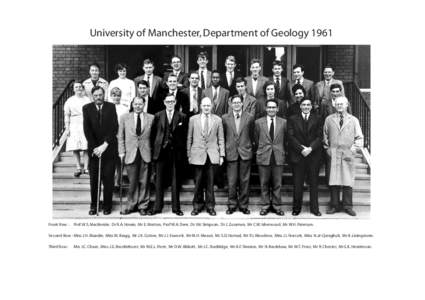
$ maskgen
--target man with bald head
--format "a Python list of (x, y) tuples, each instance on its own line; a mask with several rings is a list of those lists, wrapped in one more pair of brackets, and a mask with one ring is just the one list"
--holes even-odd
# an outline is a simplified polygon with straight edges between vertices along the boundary
[[(222, 121), (220, 117), (211, 113), (212, 106), (212, 102), (210, 98), (206, 97), (201, 100), (200, 110), (201, 108), (201, 113), (191, 117), (189, 121), (187, 140), (187, 155), (189, 159), (189, 164), (193, 165), (194, 169), (195, 188), (194, 193), (192, 216), (198, 215), (206, 206), (207, 213), (212, 216), (217, 215), (214, 209), (215, 203), (213, 187), (214, 183), (214, 168), (223, 164), (225, 153), (224, 137)], [(205, 202), (203, 195), (204, 191), (203, 180), (205, 176)]]

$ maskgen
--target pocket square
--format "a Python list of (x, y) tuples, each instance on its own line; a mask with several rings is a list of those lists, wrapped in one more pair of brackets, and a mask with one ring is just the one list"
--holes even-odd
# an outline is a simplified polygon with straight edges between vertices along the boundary
[(176, 125), (178, 126), (182, 125), (182, 122), (181, 122)]

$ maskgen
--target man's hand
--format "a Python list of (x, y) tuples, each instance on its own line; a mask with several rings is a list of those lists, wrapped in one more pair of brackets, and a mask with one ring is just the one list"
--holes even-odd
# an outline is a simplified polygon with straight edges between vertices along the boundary
[(105, 141), (103, 144), (95, 148), (94, 148), (93, 152), (96, 156), (101, 157), (101, 156), (106, 149), (107, 149), (108, 145)]
[(224, 161), (224, 157), (220, 157), (219, 160), (219, 165), (221, 166), (222, 165)]
[(304, 148), (301, 153), (304, 157), (308, 156), (312, 151), (312, 148), (311, 147), (307, 147), (303, 146)]

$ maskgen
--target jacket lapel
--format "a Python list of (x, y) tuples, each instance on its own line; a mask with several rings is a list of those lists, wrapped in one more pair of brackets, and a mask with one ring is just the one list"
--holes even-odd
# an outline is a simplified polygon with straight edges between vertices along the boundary
[(176, 127), (179, 120), (178, 112), (175, 110), (173, 114), (172, 121), (172, 131), (174, 131)]
[(267, 117), (263, 119), (262, 126), (264, 132), (265, 130), (266, 135), (271, 142), (271, 139), (268, 128), (267, 123)]

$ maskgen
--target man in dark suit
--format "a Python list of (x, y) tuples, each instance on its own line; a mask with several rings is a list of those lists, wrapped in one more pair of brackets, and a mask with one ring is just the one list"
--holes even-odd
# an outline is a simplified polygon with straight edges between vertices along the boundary
[(124, 160), (129, 180), (128, 200), (126, 207), (121, 213), (125, 215), (137, 211), (143, 216), (152, 212), (149, 209), (150, 202), (149, 195), (149, 169), (151, 161), (151, 151), (150, 134), (154, 116), (150, 114), (143, 112), (144, 99), (137, 97), (132, 102), (133, 111), (121, 116), (118, 134), (119, 150), (119, 157)]
[(189, 79), (189, 74), (183, 72), (182, 69), (182, 61), (179, 55), (173, 55), (171, 59), (171, 66), (173, 70), (170, 72), (165, 74), (163, 79), (164, 87), (166, 90), (168, 86), (165, 86), (168, 80), (168, 76), (173, 73), (177, 78), (177, 88), (180, 90), (188, 87), (189, 86), (189, 82), (188, 77)]
[(265, 96), (263, 88), (263, 85), (269, 80), (265, 77), (260, 75), (261, 69), (262, 69), (261, 65), (261, 61), (258, 59), (254, 58), (253, 60), (252, 58), (250, 65), (250, 69), (251, 75), (245, 78), (245, 79), (247, 83), (247, 93), (252, 96), (255, 97), (257, 101), (257, 105), (261, 103), (264, 105)]
[(171, 197), (172, 203), (172, 212), (179, 216), (183, 215), (180, 206), (180, 201), (179, 197), (181, 185), (181, 176), (186, 154), (185, 150), (187, 134), (187, 119), (185, 114), (175, 109), (176, 103), (175, 96), (170, 93), (164, 99), (165, 110), (158, 112), (155, 116), (151, 133), (151, 137), (153, 146), (153, 158), (156, 168), (156, 197), (153, 209), (153, 214), (161, 213), (164, 205), (164, 190), (171, 181), (172, 193)]
[[(206, 97), (201, 100), (201, 113), (191, 117), (189, 121), (187, 144), (187, 155), (189, 159), (189, 163), (194, 166), (195, 180), (195, 186), (193, 202), (193, 210), (190, 214), (194, 216), (199, 214), (205, 206), (209, 215), (216, 216), (215, 208), (215, 201), (213, 185), (214, 173), (214, 168), (218, 165), (222, 165), (224, 160), (225, 153), (224, 136), (222, 122), (221, 118), (211, 113), (212, 104), (210, 99)], [(205, 203), (203, 199), (204, 185), (205, 181)]]
[(288, 86), (289, 82), (287, 78), (286, 77), (282, 77), (282, 73), (283, 69), (281, 62), (277, 60), (273, 61), (273, 66), (272, 68), (273, 76), (268, 79), (272, 81), (275, 83), (275, 98), (283, 100), (286, 106), (288, 105), (288, 102), (291, 96), (290, 93)]
[(299, 215), (302, 209), (304, 181), (307, 175), (309, 179), (310, 199), (310, 212), (316, 216), (321, 216), (318, 203), (318, 181), (320, 165), (320, 161), (322, 152), (322, 143), (323, 135), (322, 122), (319, 116), (312, 112), (312, 101), (309, 99), (303, 99), (300, 103), (301, 113), (291, 116), (288, 121), (288, 126), (289, 156), (292, 163), (293, 169), (294, 192), (293, 197), (293, 208), (292, 215), (295, 216)]
[(292, 89), (294, 85), (299, 84), (303, 86), (306, 92), (304, 96), (305, 96), (306, 99), (313, 99), (313, 92), (314, 94), (313, 87), (314, 83), (311, 80), (304, 78), (304, 66), (300, 64), (295, 64), (292, 69), (293, 69), (293, 77), (294, 79), (289, 82), (288, 87), (288, 88), (291, 93), (290, 105), (296, 101), (295, 98), (294, 94), (292, 93)]
[(143, 107), (144, 112), (151, 114), (154, 114), (160, 110), (160, 106), (158, 102), (159, 101), (154, 101), (152, 97), (149, 96), (149, 85), (147, 81), (143, 80), (142, 80), (137, 83), (136, 92), (137, 90), (137, 96), (144, 99), (144, 109)]
[[(261, 208), (260, 215), (267, 215), (270, 211), (274, 211), (278, 216), (284, 216), (283, 205), (281, 195), (282, 176), (285, 157), (285, 148), (284, 144), (286, 140), (286, 120), (276, 116), (278, 109), (278, 102), (274, 99), (266, 101), (266, 106), (267, 116), (261, 118), (255, 121), (254, 139), (256, 147), (256, 157), (259, 173), (261, 189)], [(272, 192), (269, 191), (271, 187)]]
[(183, 89), (183, 91), (189, 98), (189, 111), (187, 114), (189, 118), (194, 115), (198, 113), (199, 113), (201, 100), (205, 97), (205, 94), (203, 90), (198, 86), (199, 80), (199, 75), (197, 71), (192, 71), (189, 78), (190, 86), (187, 88)]
[(91, 197), (91, 201), (89, 215), (96, 215), (98, 184), (98, 172), (99, 158), (101, 158), (101, 178), (104, 190), (103, 197), (103, 211), (104, 215), (110, 215), (112, 208), (112, 197), (114, 182), (115, 163), (118, 155), (117, 148), (117, 138), (118, 124), (116, 111), (114, 103), (104, 102), (105, 92), (101, 86), (95, 86), (91, 91), (94, 101), (83, 106), (83, 130), (88, 143), (89, 166)]
[(208, 59), (207, 52), (200, 52), (197, 56), (197, 63), (199, 67), (197, 71), (197, 72), (199, 76), (199, 81), (198, 86), (203, 90), (211, 86), (211, 73), (212, 72), (207, 69)]
[(334, 79), (334, 76), (335, 72), (332, 66), (328, 65), (326, 65), (323, 69), (323, 80), (318, 82), (314, 85), (314, 104), (315, 104), (319, 107), (321, 107), (322, 103), (327, 102), (325, 101), (331, 100), (331, 94), (330, 87), (334, 84), (339, 84), (341, 87), (341, 92), (340, 96), (344, 96), (344, 92), (343, 83), (341, 80)]
[(161, 77), (157, 76), (153, 74), (155, 68), (154, 63), (153, 61), (149, 59), (145, 59), (143, 62), (143, 68), (144, 74), (135, 78), (134, 81), (137, 89), (138, 83), (139, 81), (144, 80), (149, 83), (149, 96), (154, 99), (152, 100), (154, 101), (158, 101), (158, 97), (160, 96), (163, 83)]
[[(249, 182), (251, 171), (251, 164), (253, 145), (254, 121), (254, 117), (250, 114), (242, 110), (242, 98), (238, 95), (234, 95), (231, 99), (232, 111), (222, 117), (223, 126), (225, 141), (225, 147), (227, 167), (227, 173), (229, 193), (228, 194), (228, 205), (227, 214), (231, 214), (235, 212), (237, 208), (244, 214), (250, 214), (248, 207), (249, 203)], [(236, 192), (239, 185), (239, 193)]]
[(218, 115), (220, 118), (223, 114), (227, 113), (228, 107), (229, 91), (221, 86), (221, 79), (220, 75), (218, 71), (214, 70), (212, 73), (211, 81), (212, 85), (204, 91), (206, 97), (211, 98), (213, 106), (212, 109), (212, 113)]
[[(335, 100), (337, 97), (344, 96), (343, 89), (343, 85), (342, 85), (338, 83), (334, 83), (329, 86), (330, 93), (330, 98), (328, 99), (323, 99), (320, 106), (320, 113), (322, 120), (325, 120), (327, 116), (331, 115), (337, 111), (335, 105)], [(348, 103), (347, 112), (351, 114), (352, 112), (350, 103)]]
[(225, 62), (226, 72), (224, 72), (221, 76), (222, 80), (222, 84), (221, 84), (225, 89), (229, 90), (229, 95), (230, 97), (238, 93), (236, 89), (236, 83), (235, 79), (242, 76), (241, 75), (235, 71), (236, 65), (236, 60), (234, 56), (230, 55), (226, 58)]
[[(176, 102), (175, 104), (175, 108), (177, 111), (181, 111), (185, 114), (188, 114), (190, 109), (189, 96), (188, 98), (187, 94), (177, 88), (178, 83), (177, 82), (177, 76), (173, 74), (170, 74), (167, 79), (167, 88), (166, 94), (163, 94), (161, 98), (162, 98), (162, 103), (165, 99), (167, 94), (172, 94), (175, 98)], [(163, 104), (160, 110), (164, 108)]]

